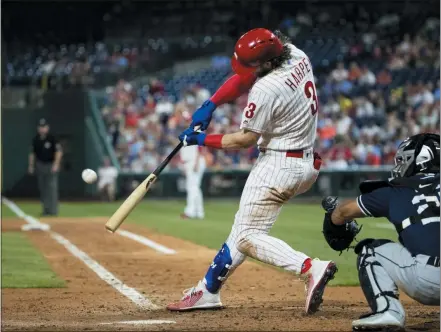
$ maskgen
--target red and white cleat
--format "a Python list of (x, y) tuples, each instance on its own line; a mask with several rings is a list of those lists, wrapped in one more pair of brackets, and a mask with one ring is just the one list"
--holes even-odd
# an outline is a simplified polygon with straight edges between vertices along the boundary
[(210, 293), (206, 288), (204, 283), (200, 280), (195, 287), (188, 289), (184, 291), (184, 295), (180, 301), (167, 305), (167, 309), (171, 311), (186, 311), (206, 309), (219, 309), (223, 307), (221, 302), (219, 293), (215, 294)]
[(335, 274), (337, 271), (337, 267), (335, 263), (331, 261), (322, 261), (318, 259), (314, 259), (311, 263), (312, 263), (311, 268), (305, 273), (306, 277), (305, 284), (306, 297), (306, 301), (305, 310), (307, 314), (311, 314), (317, 312), (320, 306), (323, 301), (322, 297), (323, 297), (324, 290), (328, 282), (333, 279)]

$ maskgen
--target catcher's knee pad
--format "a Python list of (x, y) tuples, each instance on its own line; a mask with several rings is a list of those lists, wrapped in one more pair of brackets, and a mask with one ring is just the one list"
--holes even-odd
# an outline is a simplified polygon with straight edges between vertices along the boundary
[(221, 249), (215, 257), (208, 270), (205, 276), (205, 282), (207, 290), (212, 293), (217, 293), (222, 286), (222, 282), (226, 279), (232, 264), (232, 260), (230, 252), (228, 245), (224, 243)]
[(390, 282), (388, 282), (389, 277), (383, 267), (375, 258), (375, 248), (392, 241), (386, 240), (365, 239), (355, 246), (355, 251), (358, 255), (357, 260), (357, 267), (360, 285), (371, 309), (373, 313), (381, 313), (390, 309), (390, 298), (398, 299), (398, 294), (392, 289), (390, 289)]
[(354, 250), (357, 255), (359, 255), (364, 246), (368, 246), (372, 248), (376, 248), (381, 246), (387, 243), (393, 243), (393, 241), (386, 239), (376, 239), (368, 238), (361, 241), (355, 246)]

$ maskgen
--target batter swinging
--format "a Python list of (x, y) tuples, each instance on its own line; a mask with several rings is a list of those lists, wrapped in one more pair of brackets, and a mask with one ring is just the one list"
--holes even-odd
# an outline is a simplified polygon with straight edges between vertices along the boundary
[[(235, 74), (220, 87), (217, 92), (194, 113), (190, 127), (179, 136), (184, 145), (196, 145), (222, 149), (241, 149), (257, 144), (261, 152), (246, 182), (230, 235), (214, 259), (205, 276), (196, 286), (186, 291), (182, 300), (167, 306), (170, 311), (182, 311), (221, 307), (220, 287), (247, 256), (301, 275), (306, 281), (306, 313), (312, 313), (318, 311), (326, 284), (334, 275), (337, 269), (333, 261), (312, 260), (309, 256), (290, 247), (287, 243), (268, 234), (279, 214), (283, 204), (293, 197), (309, 190), (318, 176), (321, 160), (312, 150), (316, 134), (318, 103), (311, 64), (306, 54), (292, 44), (285, 36), (259, 27), (244, 34), (236, 44), (232, 64)], [(201, 130), (207, 129), (213, 113), (217, 106), (234, 100), (250, 89), (247, 106), (243, 113), (240, 131), (232, 134), (220, 135), (208, 135), (195, 131), (195, 126), (200, 126)]]

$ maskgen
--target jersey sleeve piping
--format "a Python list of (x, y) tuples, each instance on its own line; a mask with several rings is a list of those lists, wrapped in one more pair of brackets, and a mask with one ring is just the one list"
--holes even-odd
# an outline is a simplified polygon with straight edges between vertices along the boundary
[(357, 204), (358, 206), (365, 216), (372, 217), (372, 214), (364, 205), (361, 198), (362, 197), (361, 195), (357, 197)]

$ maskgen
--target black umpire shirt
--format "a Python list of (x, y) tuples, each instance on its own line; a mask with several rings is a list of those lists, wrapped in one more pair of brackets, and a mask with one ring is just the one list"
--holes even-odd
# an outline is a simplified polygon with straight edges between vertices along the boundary
[(38, 134), (34, 137), (32, 145), (34, 153), (36, 157), (36, 160), (45, 163), (52, 163), (55, 159), (55, 154), (60, 148), (59, 144), (54, 136), (50, 134), (45, 135), (47, 136), (42, 137)]

